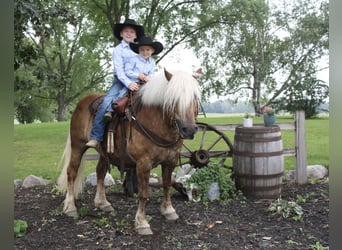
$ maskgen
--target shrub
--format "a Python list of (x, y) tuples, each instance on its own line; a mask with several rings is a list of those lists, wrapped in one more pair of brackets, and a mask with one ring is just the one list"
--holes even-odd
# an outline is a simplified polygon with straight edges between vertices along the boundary
[(233, 181), (231, 178), (231, 173), (229, 173), (222, 163), (215, 163), (211, 162), (206, 166), (202, 167), (192, 174), (190, 178), (186, 182), (186, 188), (190, 187), (190, 184), (193, 183), (197, 185), (198, 190), (198, 195), (201, 200), (202, 204), (208, 205), (209, 200), (207, 196), (208, 190), (210, 186), (213, 182), (218, 182), (220, 194), (219, 199), (221, 201), (228, 201), (236, 197), (236, 189)]
[(14, 220), (14, 235), (17, 237), (21, 237), (25, 235), (26, 233), (26, 229), (27, 231), (28, 226), (27, 222), (23, 220)]

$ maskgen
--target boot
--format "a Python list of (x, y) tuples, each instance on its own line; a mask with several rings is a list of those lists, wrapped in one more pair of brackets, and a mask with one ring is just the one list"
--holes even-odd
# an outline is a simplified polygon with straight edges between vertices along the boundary
[(108, 111), (108, 112), (105, 113), (104, 118), (105, 123), (107, 123), (111, 121), (112, 119), (112, 113)]
[(87, 146), (91, 148), (96, 148), (99, 142), (96, 140), (92, 139), (90, 140), (86, 143), (86, 147)]

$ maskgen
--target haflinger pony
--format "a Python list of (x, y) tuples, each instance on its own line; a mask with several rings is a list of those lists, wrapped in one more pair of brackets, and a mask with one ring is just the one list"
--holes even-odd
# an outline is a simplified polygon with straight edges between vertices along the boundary
[[(161, 165), (162, 174), (163, 196), (161, 207), (161, 214), (168, 220), (175, 220), (179, 218), (172, 204), (170, 194), (172, 172), (178, 163), (179, 155), (184, 139), (193, 139), (197, 130), (196, 121), (200, 99), (200, 94), (198, 82), (190, 73), (180, 71), (171, 73), (165, 70), (164, 72), (157, 74), (135, 94), (131, 105), (132, 119), (125, 119), (123, 128), (118, 126), (114, 137), (115, 145), (115, 151), (109, 153), (107, 149), (108, 141), (106, 132), (105, 139), (96, 149), (100, 156), (96, 169), (97, 177), (97, 186), (94, 200), (95, 206), (105, 211), (110, 211), (114, 210), (112, 206), (106, 199), (104, 183), (104, 178), (111, 164), (118, 166), (123, 162), (125, 167), (135, 168), (138, 181), (138, 207), (135, 217), (135, 228), (139, 234), (148, 235), (153, 233), (145, 217), (145, 208), (148, 197), (149, 178), (151, 169)], [(102, 94), (92, 94), (83, 98), (77, 105), (71, 117), (70, 132), (63, 156), (64, 160), (64, 167), (58, 181), (58, 185), (67, 192), (64, 202), (64, 211), (67, 216), (77, 216), (77, 209), (75, 205), (75, 199), (82, 190), (84, 164), (82, 158), (87, 148), (86, 144), (89, 138), (94, 116), (89, 110), (90, 105)]]

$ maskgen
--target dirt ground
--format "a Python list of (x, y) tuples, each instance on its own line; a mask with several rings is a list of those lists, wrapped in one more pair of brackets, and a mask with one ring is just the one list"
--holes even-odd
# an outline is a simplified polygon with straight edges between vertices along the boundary
[(325, 180), (314, 184), (298, 185), (284, 182), (282, 190), (282, 200), (295, 201), (303, 208), (302, 220), (298, 221), (291, 218), (284, 218), (278, 214), (273, 214), (267, 210), (271, 201), (251, 201), (241, 197), (226, 204), (218, 202), (211, 202), (207, 208), (201, 203), (189, 202), (186, 197), (173, 189), (172, 198), (173, 204), (180, 218), (175, 222), (168, 222), (160, 215), (159, 208), (161, 201), (161, 193), (159, 189), (151, 188), (147, 211), (154, 234), (150, 236), (138, 236), (134, 229), (134, 218), (137, 207), (137, 200), (133, 197), (128, 197), (122, 192), (120, 187), (107, 187), (107, 198), (113, 205), (115, 212), (108, 214), (95, 209), (93, 203), (95, 187), (87, 187), (81, 198), (76, 202), (81, 216), (76, 219), (65, 216), (61, 212), (64, 196), (55, 192), (52, 186), (41, 186), (30, 188), (20, 188), (15, 191), (14, 218), (27, 221), (28, 227), (26, 234), (22, 237), (15, 239), (14, 249), (38, 250), (43, 249), (184, 249), (292, 249), (325, 249), (329, 244), (329, 185)]

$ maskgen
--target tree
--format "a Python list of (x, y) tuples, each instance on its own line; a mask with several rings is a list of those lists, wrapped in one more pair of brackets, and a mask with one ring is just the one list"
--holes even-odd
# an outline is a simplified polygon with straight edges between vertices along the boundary
[[(110, 73), (108, 70), (110, 57), (107, 52), (106, 43), (101, 43), (101, 38), (96, 37), (96, 31), (92, 30), (92, 22), (87, 19), (87, 15), (76, 1), (65, 1), (67, 2), (55, 1), (43, 2), (37, 1), (28, 1), (24, 2), (17, 2), (15, 8), (16, 12), (15, 20), (21, 20), (15, 28), (25, 34), (15, 37), (16, 51), (16, 74), (15, 91), (23, 93), (20, 100), (29, 102), (34, 99), (50, 100), (56, 103), (56, 113), (58, 121), (64, 121), (67, 107), (85, 93), (96, 91), (101, 83), (104, 84), (106, 78)], [(33, 107), (32, 103), (23, 106), (29, 106)], [(34, 54), (29, 52), (34, 50)], [(30, 17), (32, 13), (36, 14)], [(29, 80), (27, 76), (31, 76)]]
[[(284, 1), (282, 6), (269, 6), (265, 0), (234, 0), (230, 2), (211, 1), (204, 12), (198, 13), (197, 18), (203, 22), (208, 22), (208, 13), (212, 14), (209, 18), (221, 20), (204, 33), (197, 34), (191, 42), (198, 56), (202, 61), (206, 70), (203, 90), (207, 97), (213, 94), (221, 95), (239, 95), (251, 99), (256, 112), (261, 113), (261, 102), (266, 105), (272, 103), (279, 97), (289, 92), (295, 86), (299, 86), (310, 77), (315, 80), (314, 75), (320, 70), (317, 65), (318, 60), (328, 54), (328, 3), (323, 1), (319, 4), (307, 0), (291, 2), (293, 6), (289, 5), (290, 1)], [(217, 13), (219, 3), (225, 6)], [(324, 94), (316, 97), (322, 99), (327, 96)], [(322, 83), (312, 85), (320, 88)]]
[[(174, 1), (162, 0), (140, 0), (132, 1), (108, 0), (104, 2), (99, 0), (92, 0), (86, 4), (89, 8), (92, 21), (96, 19), (95, 24), (98, 28), (104, 27), (104, 25), (109, 26), (113, 33), (114, 24), (120, 22), (121, 17), (128, 18), (132, 18), (144, 26), (145, 32), (146, 34), (154, 39), (159, 36), (164, 42), (164, 49), (157, 59), (157, 62), (161, 61), (163, 58), (178, 46), (184, 44), (188, 43), (191, 36), (195, 36), (199, 32), (210, 28), (211, 24), (211, 21), (198, 23), (194, 18), (194, 13), (201, 10), (201, 5), (207, 5), (206, 1), (200, 0), (182, 1), (178, 0)], [(115, 44), (119, 43), (112, 33)]]
[[(19, 52), (21, 60), (28, 65), (27, 70), (34, 73), (39, 81), (32, 81), (34, 86), (41, 90), (40, 94), (34, 93), (36, 97), (54, 98), (58, 105), (59, 121), (63, 116), (63, 110), (77, 98), (94, 88), (106, 75), (99, 65), (111, 57), (102, 52), (118, 43), (113, 34), (114, 23), (120, 22), (122, 17), (135, 19), (144, 25), (146, 34), (154, 38), (161, 38), (165, 46), (163, 53), (158, 55), (157, 62), (161, 61), (169, 53), (181, 45), (192, 48), (205, 67), (202, 89), (204, 99), (215, 94), (219, 96), (232, 95), (234, 99), (237, 94), (252, 101), (256, 113), (260, 112), (262, 104), (274, 103), (305, 81), (318, 88), (324, 83), (315, 84), (307, 78), (316, 79), (315, 74), (320, 70), (317, 66), (317, 62), (328, 53), (328, 3), (324, 0), (318, 4), (309, 0), (277, 2), (279, 6), (272, 6), (264, 0), (214, 0), (210, 1), (196, 0), (185, 1), (179, 0), (133, 0), (129, 1), (115, 0), (68, 1), (61, 4), (49, 1), (25, 0), (26, 4), (36, 3), (36, 8), (19, 9), (19, 13), (27, 15), (16, 15), (22, 24), (30, 23), (35, 34), (30, 37), (26, 36), (21, 41), (31, 38), (23, 43), (33, 47), (25, 54), (37, 58), (44, 58), (43, 62), (36, 60), (28, 60)], [(27, 83), (18, 83), (19, 87), (31, 85)], [(321, 99), (326, 95), (321, 91), (322, 95), (316, 97)], [(34, 61), (34, 66), (26, 63)], [(50, 95), (42, 95), (42, 90)], [(20, 30), (28, 32), (28, 28)]]
[(318, 107), (323, 104), (325, 100), (328, 96), (328, 86), (321, 81), (315, 78), (308, 77), (299, 83), (290, 85), (289, 89), (286, 89), (283, 96), (276, 101), (274, 103), (273, 107), (278, 110), (285, 110), (289, 111), (293, 113), (297, 110), (305, 110), (305, 118), (312, 118), (318, 114)]

